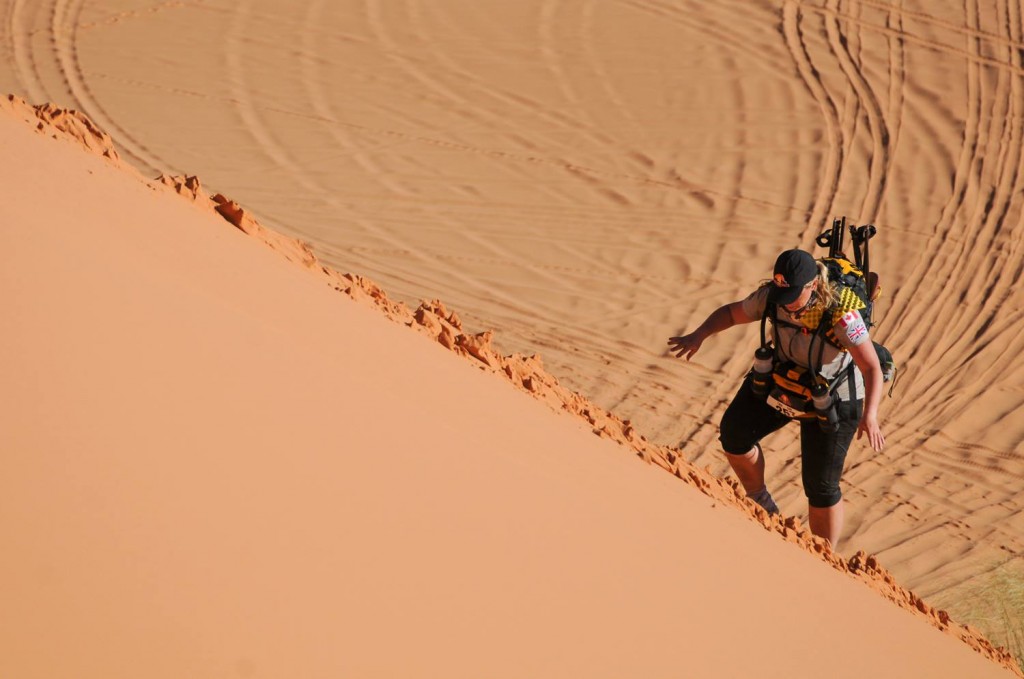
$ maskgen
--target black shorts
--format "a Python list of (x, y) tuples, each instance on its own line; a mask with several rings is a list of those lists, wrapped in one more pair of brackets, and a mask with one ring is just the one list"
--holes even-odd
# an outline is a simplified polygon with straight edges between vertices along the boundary
[[(823, 432), (816, 419), (798, 420), (801, 428), (801, 466), (803, 486), (810, 505), (817, 508), (826, 508), (837, 504), (842, 496), (839, 484), (849, 446), (857, 429), (862, 412), (863, 401), (839, 401), (837, 408), (839, 423), (837, 432)], [(746, 454), (763, 438), (793, 421), (768, 405), (763, 397), (758, 397), (751, 391), (749, 377), (743, 383), (721, 419), (720, 440), (725, 453), (739, 455)]]

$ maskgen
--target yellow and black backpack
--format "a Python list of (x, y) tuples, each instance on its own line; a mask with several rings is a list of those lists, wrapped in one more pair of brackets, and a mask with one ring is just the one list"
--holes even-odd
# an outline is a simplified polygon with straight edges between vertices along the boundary
[[(810, 310), (801, 317), (799, 329), (814, 336), (809, 344), (807, 365), (815, 367), (810, 370), (786, 363), (781, 365), (777, 358), (774, 377), (776, 386), (792, 394), (809, 398), (811, 385), (822, 380), (820, 373), (825, 343), (843, 349), (833, 332), (835, 319), (850, 311), (857, 310), (869, 328), (873, 327), (872, 314), (874, 303), (881, 293), (878, 275), (870, 271), (868, 241), (877, 234), (874, 225), (850, 226), (849, 230), (853, 247), (854, 257), (852, 261), (844, 252), (844, 240), (847, 229), (846, 218), (834, 219), (831, 227), (816, 238), (817, 245), (829, 248), (829, 255), (819, 260), (828, 270), (830, 281), (837, 285), (839, 296), (838, 302), (827, 310)], [(885, 382), (895, 381), (896, 368), (892, 354), (885, 346), (873, 341)], [(766, 336), (766, 323), (770, 320), (774, 331), (780, 324), (788, 324), (778, 319), (776, 305), (768, 303), (761, 320), (761, 346), (774, 352), (773, 345)], [(851, 362), (851, 368), (828, 385), (831, 392), (844, 380), (848, 378), (853, 368)]]

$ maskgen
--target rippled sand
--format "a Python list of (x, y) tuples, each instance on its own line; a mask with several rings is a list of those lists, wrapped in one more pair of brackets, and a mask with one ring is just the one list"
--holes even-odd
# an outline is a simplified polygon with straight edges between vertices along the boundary
[[(548, 0), (482, 1), (282, 0), (146, 2), (78, 0), (5, 0), (0, 91), (82, 109), (117, 140), (125, 157), (150, 172), (188, 172), (252, 208), (266, 225), (303, 239), (333, 268), (369, 275), (398, 299), (441, 298), (475, 329), (493, 328), (502, 351), (540, 352), (550, 371), (659, 442), (680, 446), (684, 457), (726, 474), (716, 442), (717, 420), (749, 365), (756, 329), (736, 329), (709, 342), (690, 365), (667, 356), (664, 339), (695, 327), (713, 308), (744, 295), (768, 275), (777, 251), (792, 246), (808, 247), (834, 215), (879, 227), (870, 260), (885, 286), (875, 331), (899, 359), (904, 373), (882, 413), (890, 447), (876, 456), (862, 442), (852, 451), (845, 477), (849, 534), (844, 549), (876, 552), (903, 582), (926, 594), (945, 592), (1024, 551), (1020, 482), (1024, 476), (1021, 271), (1024, 239), (1021, 210), (1022, 22), (1017, 3), (839, 2), (708, 2)], [(794, 430), (768, 441), (769, 473), (784, 513), (803, 513)]]

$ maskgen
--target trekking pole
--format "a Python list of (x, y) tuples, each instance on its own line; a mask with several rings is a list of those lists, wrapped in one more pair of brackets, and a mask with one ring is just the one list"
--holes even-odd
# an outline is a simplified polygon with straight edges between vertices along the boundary
[(865, 225), (861, 227), (863, 243), (863, 273), (867, 276), (870, 271), (869, 254), (869, 241), (876, 233), (876, 228), (872, 225)]
[(855, 256), (857, 265), (866, 277), (870, 270), (868, 242), (876, 233), (876, 228), (872, 225), (864, 225), (851, 230), (852, 239), (855, 249)]
[(834, 220), (833, 227), (832, 247), (830, 253), (830, 257), (835, 258), (838, 256), (845, 258), (843, 253), (844, 247), (844, 242), (846, 227), (846, 217), (844, 216), (838, 220)]
[(862, 232), (863, 227), (853, 227), (851, 230), (851, 240), (853, 244), (855, 265), (865, 274), (864, 267), (862, 246), (864, 242), (862, 237), (863, 231)]

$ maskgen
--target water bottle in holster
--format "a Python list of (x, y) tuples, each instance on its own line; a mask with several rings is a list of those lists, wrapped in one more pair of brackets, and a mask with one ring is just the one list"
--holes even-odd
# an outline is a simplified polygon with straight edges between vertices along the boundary
[(836, 403), (835, 399), (827, 383), (817, 380), (811, 388), (813, 406), (820, 428), (826, 433), (838, 431), (838, 417)]
[(755, 358), (752, 369), (751, 389), (756, 396), (763, 397), (767, 397), (772, 384), (772, 375), (774, 367), (774, 353), (770, 348), (762, 346), (755, 351)]

